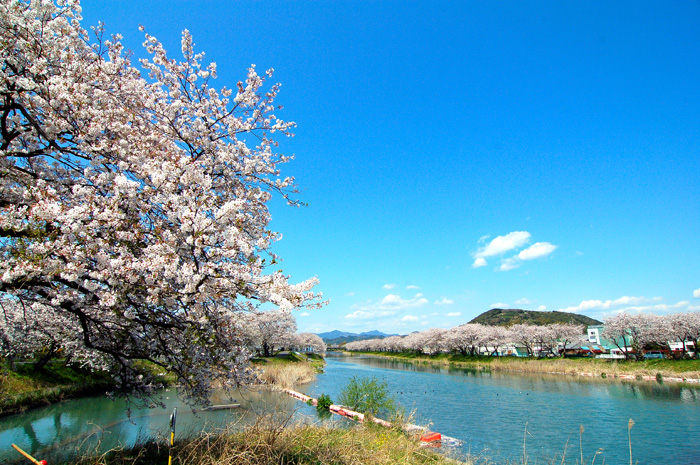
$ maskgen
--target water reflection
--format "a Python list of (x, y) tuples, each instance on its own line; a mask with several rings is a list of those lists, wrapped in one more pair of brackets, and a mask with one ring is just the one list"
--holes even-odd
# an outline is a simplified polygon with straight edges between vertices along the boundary
[[(533, 463), (568, 463), (562, 457), (563, 452), (574, 443), (582, 445), (586, 464), (602, 449), (595, 463), (629, 463), (629, 449), (627, 425), (631, 417), (636, 423), (631, 432), (634, 456), (641, 463), (700, 463), (700, 446), (695, 439), (700, 433), (700, 399), (697, 386), (691, 385), (554, 375), (480, 371), (447, 366), (433, 366), (393, 361), (375, 357), (355, 357), (340, 356), (329, 358), (326, 373), (306, 389), (307, 394), (325, 393), (335, 398), (350, 376), (375, 376), (386, 381), (399, 400), (409, 411), (414, 409), (417, 421), (431, 424), (435, 430), (464, 441), (464, 451), (487, 456), (496, 462), (511, 460), (518, 462), (522, 459), (524, 438), (527, 438), (527, 453)], [(578, 437), (582, 425), (585, 433)]]
[[(169, 435), (169, 417), (174, 407), (178, 407), (177, 437), (182, 437), (204, 431), (212, 432), (232, 425), (240, 427), (254, 422), (259, 416), (274, 413), (282, 416), (295, 414), (301, 407), (287, 396), (267, 391), (238, 391), (235, 396), (241, 407), (237, 409), (194, 412), (180, 401), (175, 390), (164, 392), (165, 409), (154, 409), (140, 408), (132, 410), (131, 416), (127, 418), (125, 402), (118, 400), (111, 400), (104, 396), (78, 399), (33, 410), (17, 415), (0, 418), (0, 463), (22, 463), (26, 462), (9, 446), (13, 443), (35, 456), (53, 463), (77, 455), (101, 452), (117, 447), (129, 447), (141, 441), (152, 438), (161, 439), (165, 444)], [(224, 392), (217, 392), (212, 399), (213, 404), (226, 404), (232, 401)], [(309, 412), (300, 412), (305, 416)]]

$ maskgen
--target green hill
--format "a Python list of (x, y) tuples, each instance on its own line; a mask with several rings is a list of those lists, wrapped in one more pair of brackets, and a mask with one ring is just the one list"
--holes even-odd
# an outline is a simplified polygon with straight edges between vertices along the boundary
[(515, 324), (546, 325), (556, 323), (575, 323), (585, 325), (599, 325), (603, 323), (592, 318), (583, 315), (565, 312), (551, 311), (535, 311), (516, 309), (491, 309), (470, 321), (470, 323), (478, 323), (486, 325), (499, 326), (509, 326)]

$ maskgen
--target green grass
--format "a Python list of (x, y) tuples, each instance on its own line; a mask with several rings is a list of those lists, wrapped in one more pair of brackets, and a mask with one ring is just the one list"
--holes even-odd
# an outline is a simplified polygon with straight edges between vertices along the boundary
[(66, 398), (93, 393), (111, 386), (111, 380), (106, 373), (95, 373), (75, 367), (65, 366), (63, 362), (51, 362), (39, 369), (35, 368), (33, 364), (17, 364), (15, 371), (5, 368), (0, 371), (0, 415), (17, 413), (29, 408), (48, 404), (60, 401)]
[(478, 369), (530, 372), (573, 374), (588, 373), (598, 375), (604, 373), (608, 376), (625, 374), (645, 376), (656, 376), (659, 372), (664, 378), (675, 377), (691, 379), (700, 379), (700, 360), (679, 360), (653, 359), (640, 361), (579, 358), (551, 358), (535, 359), (523, 357), (506, 357), (468, 356), (453, 354), (438, 354), (433, 356), (418, 354), (414, 352), (393, 353), (383, 352), (367, 352), (371, 354), (414, 363), (428, 363)]

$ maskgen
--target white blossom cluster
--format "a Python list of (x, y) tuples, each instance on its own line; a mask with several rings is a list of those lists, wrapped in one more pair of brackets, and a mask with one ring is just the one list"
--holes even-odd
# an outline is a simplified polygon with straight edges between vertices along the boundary
[(105, 41), (101, 27), (93, 30), (94, 38), (80, 27), (81, 9), (78, 0), (0, 0), (0, 267), (1, 337), (5, 348), (20, 353), (53, 344), (92, 367), (110, 367), (120, 390), (147, 393), (150, 380), (140, 370), (138, 361), (147, 360), (174, 372), (193, 400), (204, 400), (215, 381), (226, 387), (246, 379), (248, 354), (241, 316), (268, 302), (287, 312), (301, 306), (318, 305), (319, 296), (311, 291), (315, 278), (293, 286), (282, 272), (267, 270), (278, 261), (268, 248), (280, 236), (267, 228), (270, 220), (267, 203), (273, 195), (280, 195), (293, 205), (294, 179), (280, 176), (279, 165), (290, 159), (275, 152), (274, 132), (289, 136), (294, 123), (281, 120), (274, 115), (278, 84), (262, 89), (273, 70), (260, 77), (253, 64), (237, 88), (216, 90), (211, 84), (216, 75), (216, 65), (202, 65), (203, 54), (196, 52), (189, 32), (182, 32), (182, 62), (169, 58), (159, 41), (146, 33), (144, 45), (151, 57), (140, 61), (140, 69), (132, 65), (117, 36)]
[(494, 355), (500, 353), (501, 349), (509, 345), (517, 344), (525, 346), (529, 355), (557, 354), (559, 349), (565, 350), (567, 345), (582, 340), (584, 327), (576, 324), (554, 324), (543, 326), (524, 324), (516, 324), (509, 327), (485, 325), (477, 323), (469, 323), (448, 329), (431, 329), (402, 336), (392, 336), (382, 339), (372, 339), (347, 343), (346, 349), (352, 351), (388, 351), (393, 352), (414, 351), (419, 353), (432, 354), (443, 352), (456, 352), (465, 355), (475, 355), (486, 353)]
[[(555, 354), (565, 351), (567, 346), (573, 343), (587, 341), (582, 325), (568, 324), (533, 325), (525, 324), (515, 324), (509, 327), (469, 323), (449, 329), (431, 329), (402, 336), (391, 336), (386, 338), (355, 341), (347, 344), (346, 349), (352, 351), (384, 351), (395, 352), (414, 351), (419, 353), (432, 354), (443, 352), (453, 352), (465, 355), (476, 355), (486, 353), (496, 355), (505, 347), (514, 345), (525, 347), (529, 356)], [(678, 343), (683, 357), (690, 351), (687, 347), (692, 347), (696, 358), (699, 354), (696, 350), (700, 336), (700, 311), (692, 311), (665, 315), (642, 313), (637, 314), (621, 313), (604, 321), (603, 337), (630, 358), (643, 359), (646, 348), (654, 346), (666, 350), (670, 348), (669, 343)]]
[[(653, 345), (665, 348), (669, 342), (679, 342), (684, 356), (688, 350), (689, 341), (693, 343), (693, 348), (697, 348), (700, 337), (700, 310), (664, 315), (641, 313), (637, 314), (621, 313), (606, 320), (603, 335), (614, 343), (618, 349), (630, 358), (634, 357), (638, 359), (643, 358), (643, 348)], [(699, 352), (695, 350), (695, 357)]]

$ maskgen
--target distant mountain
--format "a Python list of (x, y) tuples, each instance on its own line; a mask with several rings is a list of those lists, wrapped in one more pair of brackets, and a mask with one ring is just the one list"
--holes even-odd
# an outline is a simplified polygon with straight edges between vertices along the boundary
[(325, 340), (326, 339), (334, 339), (342, 337), (353, 336), (357, 336), (357, 334), (353, 333), (345, 332), (337, 330), (336, 330), (328, 332), (316, 334), (320, 337)]
[(380, 331), (375, 330), (361, 333), (352, 333), (336, 330), (328, 332), (316, 334), (322, 338), (325, 343), (332, 346), (339, 345), (345, 343), (361, 340), (372, 339), (379, 339), (391, 336), (390, 334), (386, 334)]
[(584, 325), (599, 325), (603, 323), (587, 316), (567, 312), (551, 311), (536, 311), (517, 309), (492, 309), (472, 319), (469, 323), (478, 323), (486, 325), (501, 326), (508, 326), (516, 324), (546, 325), (556, 323), (572, 323)]

